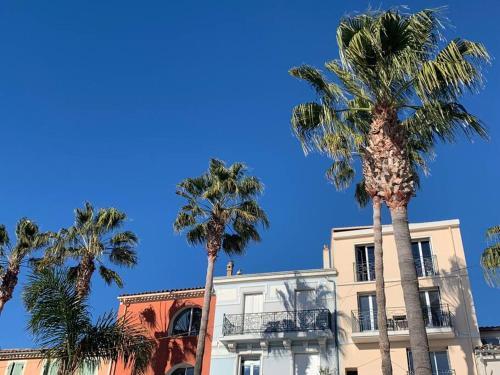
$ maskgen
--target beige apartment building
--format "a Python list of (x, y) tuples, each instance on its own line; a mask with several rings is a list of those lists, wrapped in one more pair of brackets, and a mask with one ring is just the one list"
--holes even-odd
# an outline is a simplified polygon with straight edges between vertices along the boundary
[[(419, 279), (421, 301), (425, 319), (434, 373), (441, 375), (456, 374), (477, 374), (474, 351), (481, 343), (458, 220), (442, 221), (410, 224), (413, 254)], [(323, 255), (325, 268), (334, 268), (338, 271), (337, 286), (338, 336), (341, 359), (339, 373), (343, 375), (371, 375), (380, 373), (380, 358), (376, 309), (373, 239), (372, 227), (349, 227), (332, 229), (330, 250), (325, 247)], [(383, 227), (384, 267), (389, 334), (394, 375), (412, 374), (411, 352), (409, 348), (409, 334), (393, 231), (391, 225)]]

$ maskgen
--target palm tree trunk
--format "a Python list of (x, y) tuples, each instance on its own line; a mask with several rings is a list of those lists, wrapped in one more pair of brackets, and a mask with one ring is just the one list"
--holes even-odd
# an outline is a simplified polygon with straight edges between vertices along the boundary
[(91, 279), (94, 271), (95, 271), (95, 266), (93, 258), (89, 256), (84, 256), (81, 261), (79, 267), (77, 276), (76, 287), (79, 298), (84, 298), (89, 294), (90, 290)]
[(7, 270), (3, 276), (2, 281), (0, 285), (0, 316), (2, 312), (5, 305), (12, 297), (15, 288), (18, 282), (19, 269), (19, 265), (13, 265), (12, 263), (8, 266)]
[(432, 375), (428, 342), (422, 307), (420, 301), (418, 281), (415, 266), (411, 249), (411, 239), (407, 214), (407, 208), (404, 204), (398, 207), (390, 207), (392, 221), (395, 241), (398, 254), (398, 259), (401, 276), (401, 282), (406, 309), (410, 339), (410, 345), (413, 357), (414, 375)]
[(213, 285), (213, 276), (214, 266), (217, 255), (217, 251), (212, 251), (208, 250), (208, 264), (207, 268), (205, 288), (204, 293), (204, 299), (202, 309), (202, 313), (200, 326), (200, 330), (198, 336), (197, 346), (196, 351), (196, 360), (194, 370), (194, 375), (201, 375), (205, 345), (210, 307)]
[(381, 357), (381, 369), (383, 375), (392, 375), (392, 367), (390, 349), (390, 343), (388, 335), (385, 289), (384, 280), (383, 249), (382, 236), (381, 211), (381, 201), (380, 197), (376, 196), (372, 198), (373, 210), (374, 249), (375, 261), (376, 289), (377, 315), (377, 319), (379, 334), (379, 346)]

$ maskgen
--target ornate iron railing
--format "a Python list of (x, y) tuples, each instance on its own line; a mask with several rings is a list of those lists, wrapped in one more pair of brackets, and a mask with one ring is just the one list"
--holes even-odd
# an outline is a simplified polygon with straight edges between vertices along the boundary
[(330, 328), (331, 314), (328, 309), (317, 309), (313, 310), (284, 311), (242, 314), (225, 314), (223, 320), (223, 336), (251, 333), (270, 333), (279, 332), (306, 331), (325, 330)]
[(438, 272), (437, 261), (435, 255), (431, 255), (433, 256), (416, 259), (415, 260), (415, 264), (417, 275), (418, 277), (429, 276), (433, 276), (437, 274)]
[[(431, 308), (425, 307), (423, 309), (424, 320), (427, 328), (433, 328), (452, 327), (452, 318), (448, 305), (439, 305)], [(352, 311), (352, 332), (374, 331), (378, 330), (377, 313), (376, 311), (369, 312), (365, 311), (356, 311)], [(388, 330), (395, 331), (408, 330), (408, 323), (405, 308), (388, 308), (386, 310), (388, 315), (387, 320)]]
[(375, 279), (375, 268), (373, 263), (364, 263), (366, 262), (361, 263), (355, 262), (353, 265), (354, 269), (354, 273), (356, 282), (369, 281), (374, 281)]

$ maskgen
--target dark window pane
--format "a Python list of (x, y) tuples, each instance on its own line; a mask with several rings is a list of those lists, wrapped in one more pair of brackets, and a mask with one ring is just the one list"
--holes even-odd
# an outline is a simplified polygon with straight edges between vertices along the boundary
[(426, 241), (421, 241), (422, 254), (424, 258), (432, 257), (431, 256), (430, 242), (427, 239)]
[(190, 308), (184, 310), (179, 314), (175, 320), (173, 325), (172, 334), (175, 335), (193, 336), (197, 335), (199, 330), (201, 318), (201, 309), (197, 308)]

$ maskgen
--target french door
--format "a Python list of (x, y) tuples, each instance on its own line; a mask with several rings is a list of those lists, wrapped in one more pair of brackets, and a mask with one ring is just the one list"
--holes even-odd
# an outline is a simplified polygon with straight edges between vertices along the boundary
[(441, 327), (443, 324), (443, 316), (441, 308), (440, 297), (439, 290), (425, 290), (420, 292), (420, 300), (423, 311), (424, 319), (428, 327)]
[(359, 325), (360, 331), (376, 330), (378, 329), (377, 318), (377, 311), (376, 294), (371, 294), (369, 295), (360, 295), (358, 298), (359, 315), (358, 313)]

